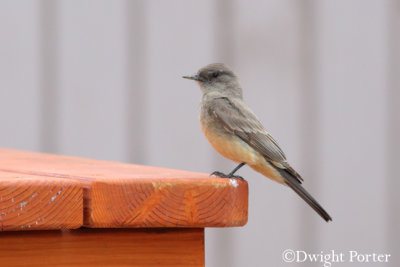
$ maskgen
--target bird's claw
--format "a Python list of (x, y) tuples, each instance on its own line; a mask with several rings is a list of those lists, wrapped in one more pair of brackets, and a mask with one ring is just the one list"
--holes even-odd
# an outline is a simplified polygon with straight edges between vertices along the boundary
[(209, 175), (211, 176), (213, 175), (221, 178), (229, 178), (228, 175), (227, 175), (223, 173), (218, 171), (214, 171), (214, 172)]
[(215, 171), (209, 175), (212, 176), (212, 175), (222, 178), (233, 178), (237, 179), (244, 180), (244, 178), (240, 176), (236, 175), (228, 175), (218, 171)]

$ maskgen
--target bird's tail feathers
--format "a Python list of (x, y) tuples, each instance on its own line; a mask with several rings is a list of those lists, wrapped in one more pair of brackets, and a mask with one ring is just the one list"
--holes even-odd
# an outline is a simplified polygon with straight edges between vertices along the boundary
[(297, 178), (292, 175), (284, 169), (276, 168), (281, 174), (285, 179), (285, 183), (291, 188), (306, 202), (327, 222), (332, 221), (331, 217), (314, 198), (306, 191), (300, 183)]

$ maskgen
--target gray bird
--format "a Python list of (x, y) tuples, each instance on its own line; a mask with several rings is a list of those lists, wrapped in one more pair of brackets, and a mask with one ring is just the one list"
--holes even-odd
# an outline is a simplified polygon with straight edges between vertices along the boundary
[(333, 220), (330, 216), (320, 205), (301, 185), (303, 179), (289, 164), (284, 153), (271, 135), (267, 132), (253, 112), (243, 100), (242, 89), (235, 74), (225, 65), (221, 63), (214, 63), (206, 66), (200, 69), (195, 75), (189, 76), (183, 76), (183, 78), (194, 80), (198, 82), (203, 94), (201, 102), (200, 121), (202, 130), (208, 140), (214, 148), (218, 152), (223, 156), (240, 164), (228, 174), (220, 172), (213, 172), (212, 175), (227, 178), (243, 178), (234, 175), (236, 171), (246, 164), (258, 172), (271, 179), (279, 183), (289, 186), (319, 214), (327, 222)]

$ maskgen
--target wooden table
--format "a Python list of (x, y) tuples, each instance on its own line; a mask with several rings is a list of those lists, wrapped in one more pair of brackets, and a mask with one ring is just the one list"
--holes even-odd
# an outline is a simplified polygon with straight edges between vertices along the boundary
[(248, 186), (246, 182), (236, 179), (211, 178), (207, 174), (161, 168), (54, 155), (4, 149), (0, 149), (0, 223), (1, 227), (0, 240), (0, 266), (204, 266), (204, 227), (226, 227), (243, 226), (247, 220), (248, 196)]

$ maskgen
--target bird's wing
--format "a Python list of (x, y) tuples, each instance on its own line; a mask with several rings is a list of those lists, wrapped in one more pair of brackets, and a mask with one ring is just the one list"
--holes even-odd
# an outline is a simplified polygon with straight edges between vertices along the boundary
[(215, 117), (223, 126), (226, 130), (237, 136), (259, 152), (276, 167), (286, 170), (301, 182), (302, 180), (301, 176), (287, 163), (285, 154), (273, 138), (265, 129), (252, 111), (241, 103), (234, 102), (226, 97), (221, 97), (213, 100), (212, 104), (209, 107), (209, 114)]

